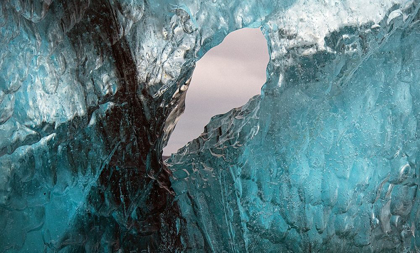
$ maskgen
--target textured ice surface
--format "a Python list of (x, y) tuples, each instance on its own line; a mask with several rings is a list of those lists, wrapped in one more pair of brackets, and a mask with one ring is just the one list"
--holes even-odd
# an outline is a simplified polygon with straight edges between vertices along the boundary
[[(32, 1), (7, 0), (0, 2), (0, 231), (0, 252), (73, 252), (206, 251), (223, 252), (336, 251), (353, 252), (418, 251), (420, 247), (419, 168), (419, 145), (418, 136), (420, 81), (420, 5), (418, 1), (232, 1), (54, 0)], [(232, 31), (245, 27), (260, 27), (268, 41), (270, 60), (261, 96), (254, 97), (244, 106), (213, 118), (203, 134), (172, 157), (167, 168), (161, 157), (162, 150), (184, 106), (184, 99), (196, 61)]]
[[(302, 34), (286, 28), (267, 32), (272, 57), (268, 69), (269, 77), (260, 97), (255, 97), (245, 106), (213, 118), (202, 135), (175, 154), (169, 162), (173, 171), (172, 186), (176, 193), (182, 216), (186, 219), (187, 234), (183, 236), (191, 249), (210, 249), (216, 252), (228, 251), (235, 252), (387, 252), (420, 251), (419, 228), (420, 215), (418, 195), (419, 173), (419, 148), (418, 133), (420, 77), (419, 72), (420, 32), (418, 4), (403, 7), (395, 6), (384, 12), (382, 19), (375, 21), (350, 22), (326, 33), (314, 31), (313, 41), (305, 41), (306, 32)], [(318, 14), (310, 18), (319, 18)]]

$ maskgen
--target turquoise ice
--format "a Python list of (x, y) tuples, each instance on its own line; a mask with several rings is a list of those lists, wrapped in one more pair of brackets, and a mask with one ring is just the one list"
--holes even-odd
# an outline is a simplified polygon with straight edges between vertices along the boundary
[[(236, 1), (53, 0), (33, 1), (8, 0), (0, 2), (0, 226), (0, 252), (339, 252), (415, 252), (420, 250), (419, 151), (418, 128), (420, 104), (417, 98), (420, 93), (420, 5), (419, 1), (310, 1), (270, 1), (266, 0)], [(184, 100), (196, 62), (211, 48), (219, 44), (229, 32), (246, 27), (260, 28), (266, 38), (270, 56), (266, 81), (260, 94), (241, 107), (212, 118), (203, 134), (173, 155), (168, 162), (162, 162), (162, 150), (184, 108)]]

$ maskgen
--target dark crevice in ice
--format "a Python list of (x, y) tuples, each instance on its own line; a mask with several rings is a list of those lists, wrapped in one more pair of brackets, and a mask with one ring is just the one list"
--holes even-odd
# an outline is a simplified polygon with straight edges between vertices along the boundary
[[(166, 238), (167, 234), (176, 234), (175, 218), (180, 216), (174, 199), (168, 172), (164, 167), (159, 148), (159, 144), (165, 117), (159, 117), (147, 118), (140, 96), (150, 102), (159, 103), (153, 100), (144, 88), (144, 84), (138, 84), (136, 66), (128, 43), (124, 37), (115, 42), (111, 40), (117, 36), (116, 31), (119, 25), (110, 6), (108, 1), (101, 1), (91, 5), (84, 15), (84, 19), (73, 27), (68, 34), (71, 41), (78, 41), (81, 36), (92, 35), (92, 37), (83, 37), (85, 43), (99, 43), (96, 47), (104, 54), (109, 53), (114, 60), (118, 81), (118, 90), (111, 100), (116, 105), (108, 110), (102, 121), (98, 122), (97, 128), (103, 139), (105, 145), (111, 155), (99, 174), (97, 181), (91, 189), (84, 204), (78, 208), (77, 213), (67, 234), (63, 237), (58, 245), (58, 249), (64, 248), (71, 252), (79, 252), (83, 249), (92, 252), (96, 251), (95, 247), (97, 241), (104, 240), (109, 241), (108, 246), (115, 250), (122, 248), (126, 250), (157, 250), (181, 248), (181, 242), (177, 236)], [(110, 41), (103, 41), (94, 34), (105, 34)], [(157, 110), (156, 115), (163, 114), (162, 110)], [(163, 229), (160, 224), (167, 224)], [(74, 43), (75, 48), (79, 45)]]

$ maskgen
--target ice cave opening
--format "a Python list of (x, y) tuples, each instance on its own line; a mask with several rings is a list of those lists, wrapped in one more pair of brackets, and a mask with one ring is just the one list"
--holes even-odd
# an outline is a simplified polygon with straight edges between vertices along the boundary
[(163, 151), (163, 156), (169, 156), (198, 136), (203, 132), (203, 128), (210, 120), (215, 115), (224, 113), (233, 108), (242, 106), (253, 96), (261, 93), (260, 90), (266, 79), (266, 68), (269, 57), (267, 47), (267, 43), (261, 31), (256, 28), (244, 28), (231, 33), (225, 38), (221, 44), (213, 48), (201, 59), (197, 63), (189, 89), (186, 98), (186, 108), (169, 140), (168, 144)]
[[(29, 1), (0, 1), (0, 169), (0, 252), (271, 252), (420, 252), (420, 0), (290, 1), (254, 0), (180, 1), (108, 0), (55, 0)], [(191, 137), (180, 134), (183, 143), (199, 135), (211, 115), (229, 111), (212, 117), (200, 135), (163, 162), (162, 150), (183, 110), (189, 86), (187, 108), (165, 154), (175, 152), (171, 148), (184, 124)], [(258, 59), (266, 55), (266, 47), (270, 53), (268, 64), (259, 64)], [(267, 44), (258, 30), (240, 30), (246, 27), (261, 27)], [(188, 121), (189, 110), (199, 112)], [(253, 84), (256, 90), (244, 94)], [(194, 69), (198, 61), (198, 66), (191, 84)], [(261, 44), (255, 42), (259, 35)]]

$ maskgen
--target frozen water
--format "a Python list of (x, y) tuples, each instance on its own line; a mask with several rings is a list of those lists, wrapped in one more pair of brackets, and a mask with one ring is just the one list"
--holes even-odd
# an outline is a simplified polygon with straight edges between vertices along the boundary
[[(32, 1), (9, 0), (0, 2), (0, 223), (0, 252), (142, 252), (190, 251), (239, 252), (327, 251), (360, 252), (414, 252), (420, 250), (419, 165), (418, 123), (419, 119), (420, 14), (418, 1), (267, 1), (215, 1), (72, 0), (54, 0)], [(188, 144), (164, 164), (160, 155), (184, 107), (184, 100), (196, 62), (211, 48), (219, 44), (228, 33), (244, 27), (260, 27), (268, 42), (270, 58), (262, 94), (253, 98), (244, 106), (213, 118), (201, 136)]]
[(187, 228), (185, 240), (191, 249), (210, 249), (216, 252), (226, 250), (232, 252), (402, 252), (419, 250), (419, 227), (420, 215), (418, 195), (419, 171), (418, 112), (416, 95), (419, 91), (419, 24), (416, 4), (403, 8), (396, 5), (383, 14), (382, 20), (343, 25), (319, 36), (306, 40), (307, 33), (301, 34), (287, 27), (267, 33), (272, 57), (268, 69), (270, 75), (260, 97), (255, 97), (244, 107), (213, 118), (201, 136), (191, 142), (171, 158), (169, 163), (173, 173), (172, 186), (178, 197), (178, 203)]

